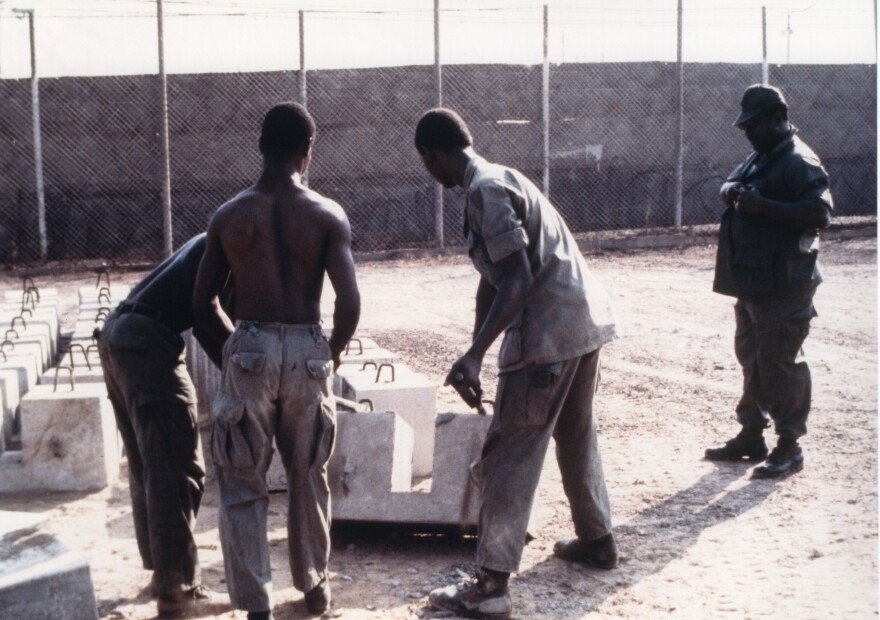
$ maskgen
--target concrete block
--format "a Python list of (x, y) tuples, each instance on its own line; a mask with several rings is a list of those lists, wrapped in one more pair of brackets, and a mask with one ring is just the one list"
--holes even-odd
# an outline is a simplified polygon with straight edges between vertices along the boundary
[(71, 375), (73, 378), (73, 385), (76, 386), (82, 383), (104, 383), (104, 377), (103, 370), (99, 362), (92, 361), (92, 366), (90, 369), (81, 359), (71, 368), (67, 361), (68, 361), (66, 356), (61, 365), (48, 369), (38, 378), (38, 385), (44, 385), (55, 386), (56, 382), (60, 391), (62, 388), (69, 389), (71, 382)]
[[(411, 489), (412, 471), (413, 429), (399, 416), (391, 412), (351, 412), (337, 411), (337, 424), (335, 449), (328, 465), (328, 471), (333, 499), (333, 515), (354, 520), (363, 520), (363, 515), (375, 512), (375, 505), (390, 493), (407, 492)], [(287, 481), (276, 445), (275, 453), (267, 475), (267, 483), (272, 491), (287, 489)], [(345, 500), (350, 496), (355, 499), (351, 502)]]
[(39, 514), (0, 511), (0, 614), (4, 618), (18, 618), (78, 620), (98, 618), (97, 605), (88, 562), (78, 554), (72, 552), (62, 543), (48, 533), (40, 531), (39, 527), (46, 519), (45, 515)]
[(83, 319), (81, 315), (76, 322), (71, 336), (72, 340), (90, 340), (93, 336), (95, 328), (99, 328), (103, 326), (102, 320), (96, 323), (93, 318)]
[(40, 385), (31, 389), (21, 401), (21, 439), (22, 443), (21, 466), (0, 467), (0, 490), (91, 490), (103, 488), (117, 476), (119, 469), (119, 447), (114, 415), (103, 384), (78, 384), (74, 390), (66, 386), (55, 391), (52, 386)]
[(344, 397), (344, 386), (342, 376), (347, 373), (355, 373), (363, 369), (365, 364), (374, 370), (381, 364), (397, 364), (401, 361), (397, 354), (377, 346), (359, 348), (356, 344), (349, 353), (342, 353), (340, 368), (335, 372), (333, 386), (334, 394)]
[[(57, 288), (51, 287), (38, 287), (39, 301), (36, 303), (40, 304), (50, 300), (58, 300), (58, 293)], [(3, 299), (7, 302), (21, 302), (22, 299), (25, 292), (22, 287), (17, 289), (5, 291)]]
[(375, 367), (340, 367), (340, 375), (342, 379), (342, 397), (358, 402), (366, 399), (372, 402), (374, 411), (392, 411), (397, 413), (412, 427), (414, 435), (413, 468), (413, 476), (430, 476), (432, 468), (432, 456), (434, 449), (434, 421), (436, 409), (436, 385), (425, 377), (412, 371), (404, 365), (398, 363), (390, 367), (383, 367), (380, 372)]
[(52, 319), (51, 315), (42, 315), (20, 317), (16, 314), (7, 313), (0, 311), (0, 327), (4, 331), (7, 329), (15, 329), (17, 335), (22, 336), (39, 334), (47, 337), (51, 346), (51, 350), (53, 355), (57, 353), (57, 349), (59, 337), (58, 323), (57, 318)]
[(55, 359), (53, 354), (51, 341), (48, 335), (44, 334), (33, 334), (29, 335), (21, 334), (17, 336), (10, 332), (7, 340), (3, 346), (5, 351), (17, 351), (25, 347), (28, 351), (32, 350), (27, 345), (36, 345), (35, 351), (39, 351), (39, 357), (43, 370), (54, 364)]
[(100, 287), (92, 286), (81, 286), (79, 289), (79, 304), (82, 305), (86, 303), (98, 303), (112, 307), (116, 305), (126, 298), (130, 291), (130, 287), (126, 285), (111, 285), (109, 288), (109, 300), (105, 298), (108, 292), (104, 290), (105, 284)]
[(20, 399), (19, 382), (18, 372), (13, 369), (0, 369), (0, 424), (2, 428), (0, 434), (0, 453), (4, 452), (6, 448), (19, 434), (16, 422)]
[[(355, 486), (348, 481), (349, 493), (345, 493), (342, 487), (346, 469), (331, 468), (330, 484), (332, 493), (333, 519), (340, 520), (456, 526), (468, 529), (476, 526), (479, 513), (479, 492), (472, 468), (479, 458), (491, 417), (472, 414), (441, 414), (436, 417), (441, 424), (437, 427), (433, 468), (434, 474), (428, 491), (382, 492), (389, 485)], [(356, 474), (347, 476), (352, 481), (358, 479)], [(364, 414), (356, 413), (348, 415), (359, 416)]]
[(38, 359), (32, 355), (18, 354), (11, 354), (7, 353), (5, 362), (3, 356), (0, 356), (0, 369), (13, 369), (18, 374), (19, 380), (19, 393), (22, 397), (33, 386), (37, 384), (38, 377), (42, 371), (41, 365)]
[[(25, 357), (33, 358), (34, 362), (40, 374), (47, 366), (44, 354), (44, 348), (39, 342), (23, 341), (12, 341), (6, 343), (2, 348), (7, 360), (11, 359), (14, 357), (18, 358)], [(4, 359), (0, 354), (0, 362)]]
[(52, 341), (55, 345), (55, 351), (61, 338), (59, 312), (56, 304), (51, 306), (39, 306), (34, 310), (22, 313), (18, 306), (10, 308), (7, 306), (0, 307), (0, 326), (5, 325), (12, 327), (13, 320), (15, 320), (14, 328), (18, 329), (22, 323), (15, 318), (21, 315), (28, 327), (33, 323), (48, 324)]

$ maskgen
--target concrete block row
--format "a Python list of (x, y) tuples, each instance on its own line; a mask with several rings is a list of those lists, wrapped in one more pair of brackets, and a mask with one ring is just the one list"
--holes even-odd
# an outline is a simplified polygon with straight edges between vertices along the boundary
[[(31, 307), (26, 326), (42, 326), (39, 333), (47, 338), (17, 339), (5, 363), (15, 370), (18, 381), (18, 418), (14, 425), (20, 449), (4, 451), (0, 456), (0, 491), (41, 490), (60, 491), (101, 489), (118, 476), (121, 447), (112, 408), (107, 397), (98, 355), (91, 332), (100, 322), (91, 317), (86, 321), (90, 327), (88, 337), (74, 340), (61, 357), (57, 356), (57, 298), (51, 291)], [(121, 299), (127, 292), (127, 286), (101, 292), (102, 298)], [(80, 306), (91, 303), (90, 298), (98, 295), (84, 287), (79, 292)], [(49, 345), (49, 365), (44, 355), (43, 342)], [(3, 374), (11, 385), (14, 378), (10, 373)]]

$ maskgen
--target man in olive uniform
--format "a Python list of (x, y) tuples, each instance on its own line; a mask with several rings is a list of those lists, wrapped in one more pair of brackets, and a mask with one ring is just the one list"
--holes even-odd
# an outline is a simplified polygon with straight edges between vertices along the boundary
[[(126, 451), (136, 537), (144, 568), (153, 571), (152, 587), (157, 597), (158, 617), (177, 617), (196, 611), (206, 614), (223, 610), (207, 606), (221, 601), (202, 585), (197, 550), (193, 532), (204, 488), (205, 474), (197, 422), (195, 389), (186, 370), (184, 342), (180, 334), (189, 328), (206, 351), (220, 350), (224, 341), (213, 339), (195, 319), (187, 294), (193, 290), (198, 267), (206, 246), (206, 238), (204, 232), (186, 243), (136, 285), (125, 300), (109, 315), (98, 337), (98, 347), (106, 385)], [(219, 357), (212, 360), (219, 366)]]
[(476, 317), (472, 345), (451, 367), (447, 380), (470, 406), (479, 407), (481, 398), (480, 372), (484, 356), (492, 343), (504, 331), (498, 362), (499, 378), (493, 418), (483, 445), (479, 469), (481, 482), (477, 570), (473, 581), (432, 591), (428, 599), (433, 607), (473, 617), (507, 618), (513, 606), (508, 591), (509, 574), (519, 569), (531, 506), (550, 439), (555, 439), (560, 470), (577, 538), (556, 543), (555, 556), (605, 569), (614, 568), (618, 562), (592, 404), (598, 382), (601, 347), (616, 336), (609, 294), (588, 267), (564, 221), (540, 190), (519, 171), (486, 161), (475, 152), (469, 130), (457, 113), (443, 108), (427, 111), (416, 126), (415, 145), (429, 174), (446, 187), (461, 186), (465, 191), (465, 229), (470, 257), (480, 276), (476, 297)]
[[(801, 346), (808, 334), (811, 319), (817, 316), (812, 299), (822, 278), (818, 264), (818, 230), (829, 225), (833, 205), (826, 172), (816, 154), (798, 137), (796, 128), (788, 121), (788, 106), (779, 88), (757, 84), (747, 87), (741, 101), (741, 113), (733, 124), (742, 130), (754, 149), (720, 187), (721, 201), (728, 207), (722, 216), (713, 291), (736, 298), (735, 311), (736, 323), (735, 350), (744, 375), (743, 392), (736, 410), (741, 432), (722, 446), (706, 449), (707, 460), (767, 460), (753, 471), (753, 478), (780, 478), (803, 469), (803, 455), (797, 440), (806, 433), (806, 423), (811, 403), (811, 375)], [(762, 434), (772, 421), (779, 441), (770, 454)]]

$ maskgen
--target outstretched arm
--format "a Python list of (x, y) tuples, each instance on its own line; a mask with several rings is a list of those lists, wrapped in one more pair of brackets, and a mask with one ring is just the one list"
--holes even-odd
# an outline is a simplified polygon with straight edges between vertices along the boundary
[(346, 345), (354, 334), (358, 324), (360, 315), (360, 296), (357, 284), (354, 263), (351, 248), (351, 231), (349, 223), (343, 213), (332, 228), (328, 241), (326, 270), (336, 295), (333, 319), (333, 328), (330, 340), (330, 346), (334, 363), (334, 368), (338, 368), (341, 362), (340, 356)]
[(208, 227), (206, 249), (199, 266), (192, 298), (195, 321), (194, 334), (210, 358), (218, 367), (222, 367), (222, 346), (234, 329), (229, 317), (223, 312), (217, 297), (229, 277), (229, 266), (217, 234), (216, 214)]

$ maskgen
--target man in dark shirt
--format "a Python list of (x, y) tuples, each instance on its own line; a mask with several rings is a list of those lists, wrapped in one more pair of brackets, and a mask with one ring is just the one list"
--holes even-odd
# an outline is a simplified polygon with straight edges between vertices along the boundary
[[(713, 291), (736, 298), (735, 310), (736, 324), (735, 350), (744, 374), (743, 394), (735, 411), (742, 430), (723, 446), (706, 449), (705, 458), (712, 460), (767, 460), (753, 471), (753, 478), (779, 478), (802, 470), (804, 457), (797, 440), (806, 433), (806, 422), (811, 403), (811, 378), (802, 347), (815, 311), (812, 298), (822, 279), (818, 264), (818, 230), (828, 226), (833, 206), (827, 174), (815, 153), (796, 135), (797, 131), (788, 120), (788, 107), (780, 89), (758, 83), (747, 88), (741, 102), (742, 112), (733, 124), (742, 130), (755, 150), (731, 174), (721, 188), (721, 200), (727, 207), (721, 222)], [(762, 433), (772, 419), (779, 439), (770, 455)]]
[(203, 612), (213, 596), (201, 583), (198, 556), (193, 530), (204, 489), (204, 468), (197, 424), (196, 393), (185, 366), (184, 342), (180, 334), (190, 328), (206, 351), (216, 351), (223, 342), (213, 342), (194, 318), (190, 295), (193, 289), (199, 264), (206, 246), (204, 233), (193, 238), (147, 275), (108, 317), (98, 337), (98, 346), (107, 389), (127, 454), (136, 537), (144, 568), (153, 571), (153, 587), (158, 598), (157, 610), (160, 617), (176, 617), (198, 608)]

